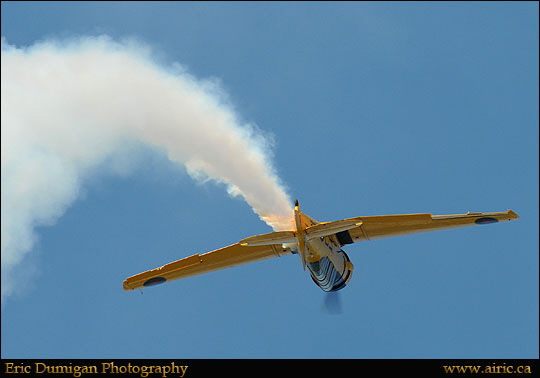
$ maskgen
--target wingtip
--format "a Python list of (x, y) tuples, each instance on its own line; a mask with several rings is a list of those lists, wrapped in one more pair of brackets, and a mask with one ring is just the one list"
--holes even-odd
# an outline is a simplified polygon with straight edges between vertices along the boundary
[(512, 210), (508, 210), (508, 214), (510, 217), (510, 219), (515, 220), (513, 219), (518, 219), (520, 218), (518, 214)]

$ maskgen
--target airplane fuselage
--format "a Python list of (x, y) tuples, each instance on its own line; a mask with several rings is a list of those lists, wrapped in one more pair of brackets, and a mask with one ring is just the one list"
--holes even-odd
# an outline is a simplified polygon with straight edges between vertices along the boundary
[(348, 256), (341, 248), (340, 244), (335, 235), (308, 238), (305, 232), (306, 228), (311, 227), (320, 223), (312, 218), (301, 212), (296, 202), (295, 211), (296, 234), (298, 241), (296, 246), (292, 247), (293, 251), (297, 248), (296, 252), (300, 254), (304, 267), (307, 267), (314, 282), (325, 292), (336, 291), (344, 288), (348, 283), (352, 276), (353, 266)]

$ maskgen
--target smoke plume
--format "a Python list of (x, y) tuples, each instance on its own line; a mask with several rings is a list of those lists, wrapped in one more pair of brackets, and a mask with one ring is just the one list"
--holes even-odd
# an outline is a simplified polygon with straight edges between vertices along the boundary
[(133, 41), (116, 42), (105, 36), (62, 40), (47, 40), (22, 48), (11, 45), (2, 38), (1, 67), (1, 218), (2, 302), (15, 289), (14, 269), (32, 249), (36, 239), (34, 228), (41, 225), (52, 225), (78, 197), (81, 186), (91, 170), (104, 166), (104, 162), (126, 157), (129, 144), (140, 143), (164, 150), (171, 161), (185, 166), (195, 180), (213, 181), (225, 184), (230, 195), (243, 197), (261, 219), (276, 230), (289, 229), (292, 214), (291, 203), (270, 162), (270, 146), (267, 138), (253, 126), (242, 122), (232, 109), (223, 90), (215, 80), (197, 80), (178, 64), (165, 65), (155, 61), (148, 45)]

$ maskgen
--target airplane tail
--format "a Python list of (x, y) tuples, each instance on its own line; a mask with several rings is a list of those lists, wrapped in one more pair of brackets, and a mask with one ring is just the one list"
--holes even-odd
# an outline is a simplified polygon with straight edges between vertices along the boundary
[(273, 232), (254, 236), (243, 239), (238, 243), (242, 246), (257, 246), (272, 245), (293, 244), (297, 245), (297, 249), (300, 255), (304, 269), (306, 268), (305, 253), (307, 242), (313, 239), (325, 237), (347, 231), (362, 225), (361, 221), (357, 219), (352, 219), (320, 223), (300, 211), (299, 205), (299, 201), (295, 199), (295, 216), (296, 230)]
[[(304, 240), (308, 241), (312, 239), (323, 237), (331, 235), (358, 227), (362, 225), (362, 222), (357, 220), (343, 220), (341, 221), (321, 223), (305, 228), (304, 233)], [(243, 246), (257, 246), (279, 244), (285, 244), (298, 243), (297, 231), (279, 231), (252, 236), (239, 241), (239, 244)]]
[(293, 231), (279, 231), (265, 234), (257, 235), (253, 236), (240, 240), (239, 244), (242, 246), (256, 246), (278, 244), (283, 244), (296, 243), (297, 241), (296, 233)]

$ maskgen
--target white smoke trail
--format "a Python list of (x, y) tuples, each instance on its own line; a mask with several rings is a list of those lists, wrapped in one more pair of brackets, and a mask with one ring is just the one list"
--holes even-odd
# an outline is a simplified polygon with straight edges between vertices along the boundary
[(197, 80), (176, 64), (167, 67), (156, 63), (148, 46), (132, 41), (116, 42), (105, 36), (79, 38), (66, 41), (45, 40), (28, 47), (20, 48), (10, 45), (2, 37), (1, 66), (1, 217), (2, 300), (14, 290), (13, 270), (32, 248), (35, 241), (34, 226), (53, 224), (77, 198), (84, 179), (90, 170), (102, 166), (104, 162), (126, 152), (125, 146), (135, 141), (165, 149), (170, 160), (186, 166), (191, 176), (199, 180), (210, 180), (224, 183), (232, 196), (241, 195), (265, 223), (277, 230), (291, 228), (292, 206), (270, 163), (268, 139), (250, 125), (242, 124), (226, 100), (226, 96), (215, 82)]

